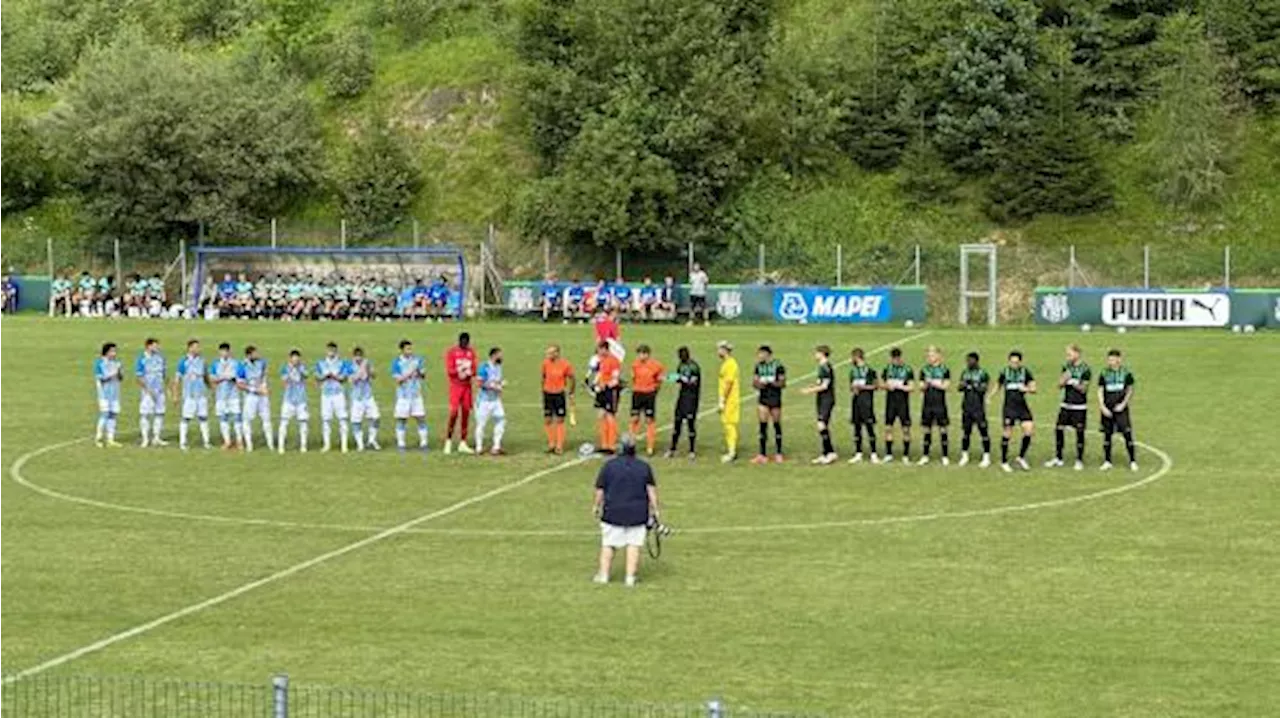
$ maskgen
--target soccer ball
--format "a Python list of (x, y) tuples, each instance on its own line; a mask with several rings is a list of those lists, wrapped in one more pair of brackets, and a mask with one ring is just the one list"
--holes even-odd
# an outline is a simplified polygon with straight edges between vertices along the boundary
[(1237, 325), (1232, 325), (1231, 330), (1234, 333), (1240, 333), (1242, 330), (1241, 325), (1235, 324)]
[(1254, 333), (1256, 328), (1252, 325), (1245, 325), (1243, 328), (1244, 333)]
[(1123, 326), (1120, 326), (1116, 328), (1117, 333), (1123, 334), (1127, 332), (1127, 328)]
[(1086, 323), (1081, 326), (1081, 330), (1084, 332), (1090, 332), (1092, 328), (1091, 324)]
[(906, 328), (910, 328), (914, 327), (914, 321), (909, 319), (904, 322), (904, 327)]
[(802, 317), (802, 318), (798, 319), (797, 322), (798, 324), (803, 325), (807, 324), (807, 319)]
[(586, 458), (594, 454), (596, 450), (594, 445), (589, 442), (581, 444), (578, 449), (578, 453), (581, 458)]

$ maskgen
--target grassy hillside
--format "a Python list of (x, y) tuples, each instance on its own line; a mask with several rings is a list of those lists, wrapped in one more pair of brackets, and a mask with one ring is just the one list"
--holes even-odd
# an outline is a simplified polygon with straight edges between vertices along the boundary
[[(1155, 281), (1173, 284), (1211, 283), (1220, 277), (1222, 245), (1234, 245), (1237, 282), (1280, 283), (1280, 119), (1245, 109), (1223, 198), (1208, 208), (1175, 211), (1159, 201), (1144, 178), (1151, 159), (1145, 138), (1105, 147), (1100, 161), (1115, 190), (1111, 208), (1075, 217), (1043, 215), (1024, 223), (996, 224), (982, 211), (982, 180), (966, 179), (953, 191), (955, 202), (917, 204), (899, 188), (905, 170), (870, 172), (839, 157), (810, 172), (789, 172), (765, 162), (728, 203), (733, 217), (725, 250), (708, 257), (718, 278), (755, 279), (758, 244), (766, 244), (769, 274), (777, 280), (834, 281), (834, 245), (844, 245), (846, 282), (891, 282), (901, 279), (916, 243), (924, 248), (926, 280), (938, 289), (936, 307), (943, 317), (952, 309), (957, 243), (992, 240), (1006, 247), (1002, 271), (1013, 317), (1035, 284), (1065, 282), (1066, 247), (1073, 244), (1094, 283), (1132, 283), (1140, 279), (1141, 246), (1152, 245)], [(491, 221), (501, 229), (502, 261), (515, 276), (540, 272), (542, 248), (521, 238), (512, 219), (516, 197), (537, 171), (514, 89), (520, 72), (514, 40), (519, 0), (340, 0), (323, 6), (319, 37), (332, 37), (353, 29), (368, 31), (376, 67), (371, 85), (352, 100), (327, 96), (323, 71), (307, 79), (307, 91), (319, 114), (327, 163), (342, 155), (359, 120), (378, 107), (405, 133), (422, 179), (408, 212), (427, 236), (475, 243)], [(795, 0), (782, 4), (769, 59), (819, 73), (834, 57), (870, 58), (884, 17), (871, 1)], [(27, 271), (43, 269), (45, 239), (52, 236), (58, 247), (58, 263), (77, 266), (109, 262), (109, 243), (89, 230), (76, 195), (56, 191), (32, 208), (6, 212), (3, 219), (5, 264)], [(332, 188), (324, 183), (280, 215), (279, 231), (293, 243), (335, 242), (342, 208)], [(17, 91), (7, 71), (3, 110), (41, 122), (57, 105), (66, 82), (37, 83)], [(251, 26), (216, 40), (165, 40), (193, 53), (236, 55), (257, 38)], [(610, 252), (556, 251), (557, 269), (565, 276), (612, 265)], [(630, 255), (628, 266), (680, 266), (679, 257)], [(139, 3), (144, 22), (171, 12), (175, 3)], [(19, 1), (5, 4), (5, 20), (27, 17), (31, 6)], [(6, 23), (5, 67), (21, 48), (10, 51), (10, 23)], [(250, 237), (266, 237), (270, 219), (265, 217)], [(405, 242), (413, 230), (406, 220), (396, 232)]]

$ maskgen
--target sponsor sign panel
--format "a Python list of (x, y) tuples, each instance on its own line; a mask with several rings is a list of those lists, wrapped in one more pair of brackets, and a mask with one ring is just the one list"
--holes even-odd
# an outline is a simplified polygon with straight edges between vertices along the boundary
[(774, 317), (777, 321), (796, 323), (885, 323), (892, 318), (890, 294), (889, 290), (868, 289), (791, 288), (775, 288), (774, 293)]
[(1199, 293), (1113, 292), (1102, 295), (1102, 322), (1109, 326), (1142, 327), (1225, 327), (1231, 319), (1231, 296), (1226, 293)]

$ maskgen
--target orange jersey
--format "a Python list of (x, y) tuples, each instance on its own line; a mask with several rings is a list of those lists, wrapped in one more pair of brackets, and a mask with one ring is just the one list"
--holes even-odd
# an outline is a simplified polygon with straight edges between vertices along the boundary
[(651, 358), (634, 361), (632, 366), (633, 378), (632, 392), (641, 393), (652, 393), (658, 390), (665, 370), (662, 364)]
[(621, 363), (613, 354), (608, 354), (600, 360), (597, 376), (597, 386), (604, 387), (617, 386), (621, 371)]
[(572, 382), (574, 371), (572, 365), (566, 360), (562, 358), (552, 359), (544, 359), (542, 366), (542, 389), (544, 393), (553, 394), (563, 393), (566, 389), (567, 385)]

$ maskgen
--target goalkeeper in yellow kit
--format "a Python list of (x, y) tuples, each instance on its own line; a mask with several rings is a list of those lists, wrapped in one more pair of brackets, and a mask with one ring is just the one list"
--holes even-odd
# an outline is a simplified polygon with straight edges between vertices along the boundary
[(718, 377), (718, 405), (726, 448), (726, 452), (722, 459), (722, 463), (729, 463), (737, 459), (738, 433), (738, 426), (740, 419), (740, 400), (739, 396), (740, 376), (739, 365), (732, 355), (733, 345), (726, 341), (718, 341), (717, 346), (717, 354), (721, 361)]

